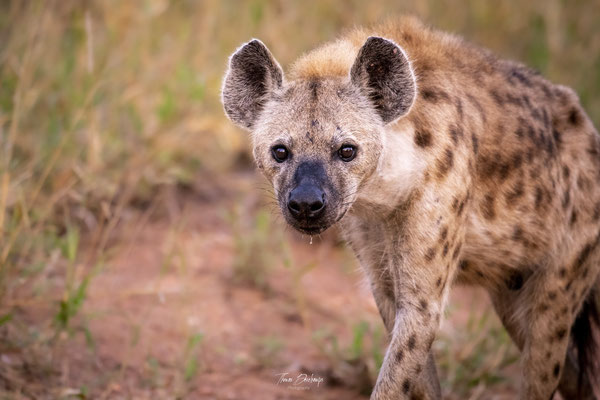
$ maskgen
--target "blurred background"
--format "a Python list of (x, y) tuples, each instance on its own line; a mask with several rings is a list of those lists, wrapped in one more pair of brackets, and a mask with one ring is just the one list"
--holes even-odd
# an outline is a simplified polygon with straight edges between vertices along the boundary
[[(369, 291), (352, 256), (333, 230), (313, 240), (287, 230), (269, 194), (269, 186), (255, 173), (247, 135), (225, 119), (218, 95), (228, 55), (253, 36), (262, 39), (285, 68), (299, 55), (357, 25), (377, 23), (381, 18), (410, 13), (439, 28), (462, 35), (504, 57), (521, 60), (556, 82), (574, 87), (597, 127), (600, 121), (600, 3), (596, 0), (482, 1), (478, 0), (332, 1), (162, 1), (1, 1), (0, 5), (0, 399), (90, 398), (125, 399), (189, 398), (194, 399), (367, 399), (382, 359), (387, 339)], [(485, 294), (473, 289), (456, 288), (434, 349), (445, 395), (451, 399), (514, 398), (518, 385), (518, 354), (492, 312)], [(297, 388), (277, 381), (280, 373), (321, 377), (325, 382)]]

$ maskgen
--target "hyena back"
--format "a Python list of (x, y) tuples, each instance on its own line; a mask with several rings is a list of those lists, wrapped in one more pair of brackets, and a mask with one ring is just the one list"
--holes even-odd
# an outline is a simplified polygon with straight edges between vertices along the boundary
[(286, 221), (302, 233), (317, 234), (338, 222), (371, 282), (373, 294), (391, 339), (373, 394), (372, 399), (441, 398), (431, 348), (452, 282), (479, 284), (488, 291), (501, 320), (522, 353), (521, 399), (549, 399), (557, 389), (567, 398), (600, 398), (597, 331), (600, 251), (600, 137), (571, 89), (552, 83), (520, 64), (503, 60), (456, 37), (428, 29), (415, 19), (401, 19), (367, 30), (359, 29), (306, 55), (295, 63), (287, 79), (267, 48), (257, 39), (245, 44), (231, 56), (223, 87), (223, 104), (229, 118), (252, 133), (255, 159), (260, 170), (272, 183)]

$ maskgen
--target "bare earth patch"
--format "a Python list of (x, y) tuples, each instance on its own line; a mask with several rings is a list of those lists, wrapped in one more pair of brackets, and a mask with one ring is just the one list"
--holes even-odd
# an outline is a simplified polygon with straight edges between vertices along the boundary
[[(81, 313), (85, 318), (94, 345), (85, 342), (85, 335), (61, 335), (45, 359), (46, 349), (31, 352), (2, 349), (0, 356), (2, 386), (9, 398), (46, 398), (67, 397), (156, 399), (161, 398), (229, 399), (366, 399), (387, 343), (374, 301), (353, 257), (337, 240), (335, 233), (310, 239), (289, 231), (268, 212), (266, 222), (257, 218), (265, 203), (256, 194), (257, 177), (241, 175), (211, 187), (177, 195), (166, 212), (153, 214), (135, 213), (119, 230), (115, 246), (101, 271), (92, 280)], [(516, 385), (516, 363), (503, 364), (504, 352), (486, 342), (499, 324), (491, 314), (486, 295), (473, 289), (454, 288), (450, 310), (435, 348), (446, 398), (512, 398)], [(22, 317), (34, 325), (48, 318), (49, 308), (37, 305), (22, 308)], [(261, 224), (267, 224), (268, 233), (262, 242), (246, 245), (244, 241), (261, 234)], [(257, 260), (270, 265), (244, 271), (244, 262), (253, 263), (257, 252), (265, 256)], [(470, 385), (464, 373), (486, 377)], [(47, 373), (36, 373), (23, 367), (28, 363), (39, 369), (45, 366)], [(250, 258), (239, 259), (240, 248), (249, 249)], [(14, 332), (5, 330), (4, 335), (14, 341)], [(508, 353), (514, 354), (514, 348), (507, 345)]]

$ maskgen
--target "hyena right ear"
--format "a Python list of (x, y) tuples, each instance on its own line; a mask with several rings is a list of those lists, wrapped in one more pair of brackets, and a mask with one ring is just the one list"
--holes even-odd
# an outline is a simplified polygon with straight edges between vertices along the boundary
[(229, 67), (224, 79), (222, 90), (222, 102), (227, 116), (235, 123), (248, 130), (252, 130), (266, 99), (273, 90), (282, 86), (283, 78), (282, 69), (266, 47), (261, 41), (255, 39), (241, 46), (229, 59)]
[(416, 97), (416, 81), (409, 61), (403, 50), (392, 41), (379, 37), (369, 37), (359, 51), (350, 73), (351, 80), (365, 95), (369, 97), (384, 123), (389, 123), (408, 113)]

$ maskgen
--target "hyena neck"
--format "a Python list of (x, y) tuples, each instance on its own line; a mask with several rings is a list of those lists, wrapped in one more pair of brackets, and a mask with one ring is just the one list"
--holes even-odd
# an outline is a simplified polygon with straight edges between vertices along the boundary
[(419, 155), (414, 143), (414, 125), (407, 121), (402, 121), (386, 128), (384, 135), (384, 145), (377, 169), (361, 185), (355, 202), (350, 213), (359, 218), (372, 218), (375, 214), (379, 216), (385, 216), (401, 207), (403, 203), (409, 200), (411, 194), (423, 176), (426, 166), (425, 160)]

